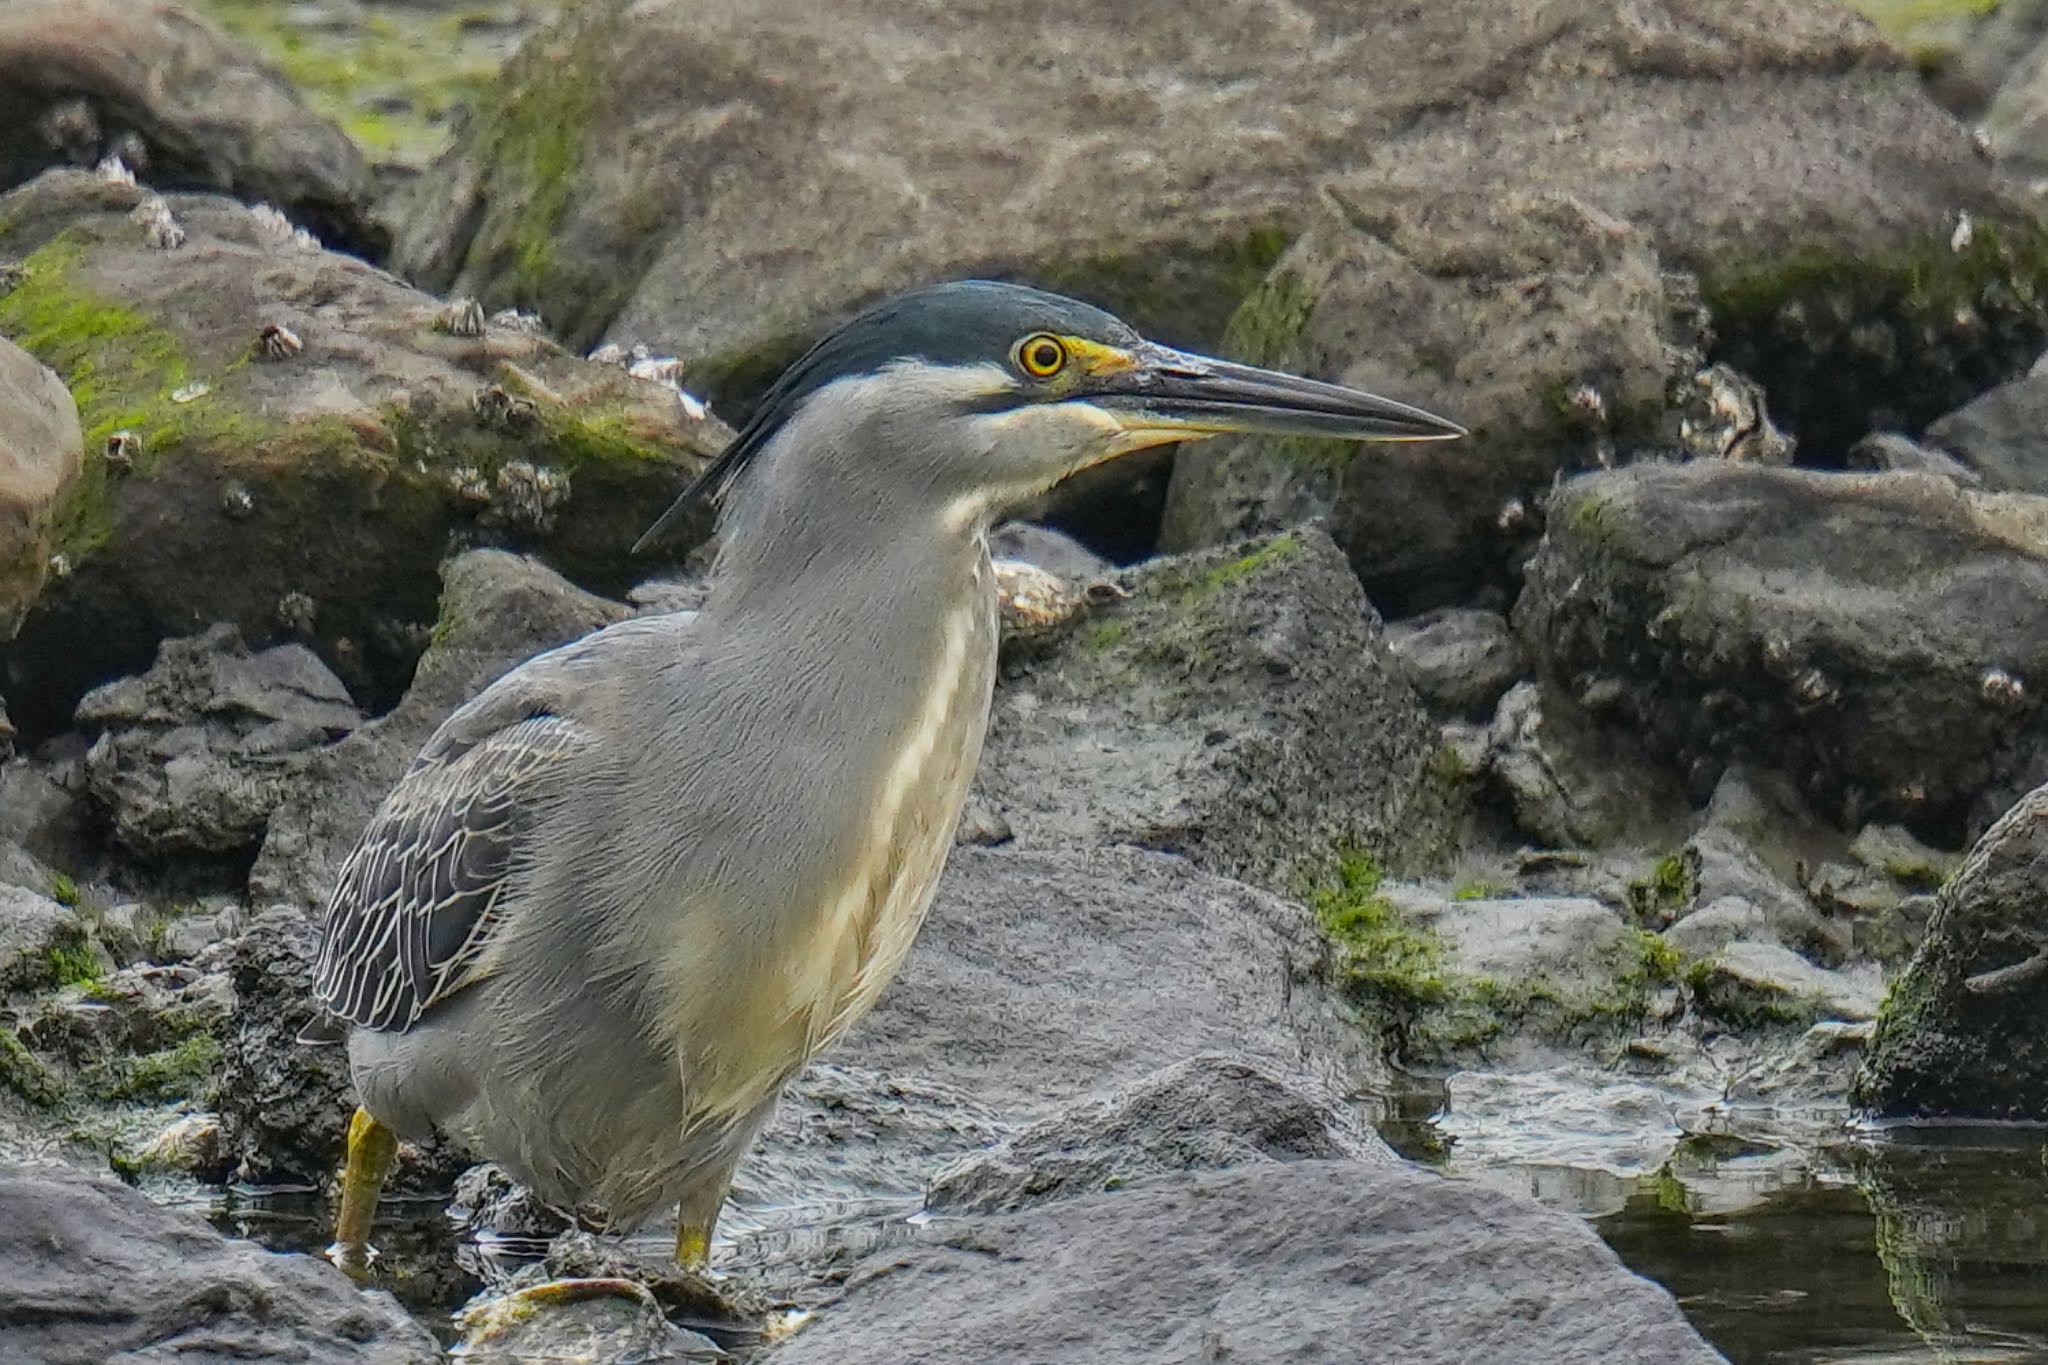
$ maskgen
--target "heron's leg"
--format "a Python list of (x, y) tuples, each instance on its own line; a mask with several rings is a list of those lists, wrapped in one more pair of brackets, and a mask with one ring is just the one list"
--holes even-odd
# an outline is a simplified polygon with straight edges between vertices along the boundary
[(692, 1187), (683, 1196), (679, 1205), (675, 1259), (686, 1270), (708, 1272), (713, 1237), (738, 1159), (735, 1155), (698, 1174)]
[(380, 1192), (393, 1163), (398, 1143), (397, 1135), (363, 1108), (358, 1106), (349, 1124), (346, 1164), (342, 1180), (342, 1201), (333, 1245), (328, 1249), (328, 1258), (352, 1276), (360, 1278), (367, 1274), (371, 1251), (369, 1241)]

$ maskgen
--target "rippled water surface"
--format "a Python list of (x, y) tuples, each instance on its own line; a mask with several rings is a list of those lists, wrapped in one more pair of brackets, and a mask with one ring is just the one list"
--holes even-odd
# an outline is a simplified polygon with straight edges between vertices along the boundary
[[(1629, 1266), (1670, 1288), (1698, 1329), (1737, 1365), (1997, 1365), (2048, 1361), (2048, 1129), (2002, 1126), (1854, 1130), (1802, 1120), (1792, 1141), (1783, 1118), (1691, 1112), (1684, 1100), (1622, 1085), (1601, 1089), (1524, 1080), (1505, 1099), (1490, 1078), (1418, 1083), (1388, 1103), (1381, 1129), (1403, 1153), (1455, 1174), (1528, 1195), (1586, 1217)], [(437, 1202), (387, 1203), (380, 1220), (380, 1280), (444, 1340), (453, 1340), (452, 1313), (481, 1288), (543, 1249), (513, 1242), (479, 1246), (463, 1237)], [(816, 1258), (801, 1254), (839, 1245), (856, 1254), (919, 1236), (914, 1201), (889, 1197), (727, 1215), (720, 1263), (775, 1293), (801, 1298), (803, 1286), (777, 1283), (778, 1271)], [(327, 1239), (326, 1211), (312, 1194), (228, 1191), (209, 1206), (217, 1226), (282, 1249), (318, 1251)], [(633, 1244), (653, 1259), (665, 1254), (664, 1238), (651, 1235)]]

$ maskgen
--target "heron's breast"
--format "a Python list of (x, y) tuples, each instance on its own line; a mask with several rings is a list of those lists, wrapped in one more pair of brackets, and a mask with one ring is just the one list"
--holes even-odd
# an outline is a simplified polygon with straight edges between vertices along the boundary
[(890, 728), (890, 744), (877, 762), (878, 777), (858, 804), (859, 821), (847, 846), (853, 855), (834, 868), (815, 904), (800, 918), (803, 927), (748, 986), (745, 1057), (699, 1055), (689, 1082), (698, 1106), (741, 1114), (766, 1101), (797, 1068), (869, 1010), (909, 953), (944, 865), (987, 730), (997, 630), (992, 597), (977, 593), (947, 614), (937, 660), (922, 692), (903, 713), (908, 720)]

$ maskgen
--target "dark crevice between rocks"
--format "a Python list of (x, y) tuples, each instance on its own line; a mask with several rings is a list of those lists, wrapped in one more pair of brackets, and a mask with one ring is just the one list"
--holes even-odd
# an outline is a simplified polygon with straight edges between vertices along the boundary
[(1840, 469), (1851, 446), (1874, 430), (1916, 431), (1975, 396), (2024, 373), (2048, 342), (2048, 228), (1969, 225), (1964, 218), (1950, 236), (1925, 238), (1912, 248), (1869, 258), (1815, 250), (1765, 264), (1714, 267), (1702, 273), (1702, 289), (1717, 336), (1708, 357), (1750, 375), (1768, 376), (1772, 416), (1797, 436), (1801, 464)]

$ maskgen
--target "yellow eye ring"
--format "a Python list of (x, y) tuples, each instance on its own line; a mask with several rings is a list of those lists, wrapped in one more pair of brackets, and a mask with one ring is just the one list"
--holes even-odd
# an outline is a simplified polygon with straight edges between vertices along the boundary
[(1069, 362), (1068, 347), (1058, 338), (1048, 333), (1038, 333), (1027, 337), (1017, 344), (1015, 355), (1017, 365), (1023, 373), (1033, 378), (1042, 380), (1057, 376)]

